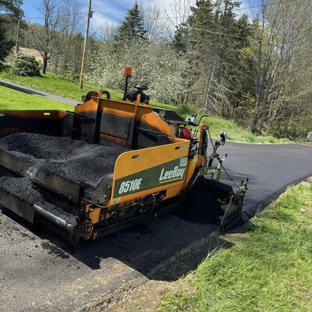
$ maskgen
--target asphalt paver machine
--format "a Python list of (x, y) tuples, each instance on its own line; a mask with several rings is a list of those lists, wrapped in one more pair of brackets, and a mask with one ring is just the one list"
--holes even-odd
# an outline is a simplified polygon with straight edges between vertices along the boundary
[[(74, 107), (74, 111), (42, 110), (0, 110), (0, 205), (12, 211), (30, 222), (43, 224), (74, 242), (91, 240), (143, 222), (174, 210), (191, 211), (199, 208), (204, 213), (209, 212), (213, 218), (217, 217), (222, 230), (228, 230), (241, 216), (244, 196), (247, 189), (247, 182), (243, 181), (238, 188), (220, 182), (222, 162), (216, 149), (225, 143), (226, 137), (223, 132), (219, 139), (213, 142), (209, 133), (209, 125), (196, 120), (196, 115), (183, 119), (175, 111), (154, 107), (149, 104), (149, 97), (145, 94), (146, 86), (141, 84), (136, 85), (134, 90), (128, 91), (126, 83), (124, 99), (112, 100), (108, 91), (89, 92), (78, 105)], [(191, 131), (190, 125), (196, 129)]]

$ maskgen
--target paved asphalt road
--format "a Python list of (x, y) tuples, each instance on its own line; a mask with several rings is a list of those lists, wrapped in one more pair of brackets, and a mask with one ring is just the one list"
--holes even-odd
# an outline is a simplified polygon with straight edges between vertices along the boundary
[[(244, 210), (247, 216), (252, 217), (258, 209), (264, 209), (271, 201), (276, 199), (286, 188), (289, 184), (295, 184), (311, 176), (312, 176), (312, 145), (300, 145), (288, 144), (284, 145), (266, 144), (261, 145), (238, 143), (227, 142), (223, 148), (219, 150), (221, 155), (226, 152), (229, 156), (223, 164), (229, 174), (238, 184), (241, 178), (249, 178), (248, 190), (245, 201)], [(229, 183), (229, 179), (223, 173), (223, 180)]]
[[(77, 246), (71, 244), (44, 228), (34, 227), (5, 209), (0, 210), (0, 312), (19, 311), (86, 311), (87, 307), (97, 302), (107, 300), (113, 291), (121, 287), (144, 284), (149, 279), (172, 281), (177, 279), (196, 267), (212, 248), (223, 243), (222, 239), (214, 237), (218, 226), (205, 223), (196, 223), (173, 214), (151, 221), (139, 226), (119, 232), (94, 242)], [(249, 189), (245, 200), (244, 211), (248, 216), (252, 216), (258, 208), (263, 208), (283, 191), (287, 185), (298, 182), (312, 175), (312, 147), (300, 145), (253, 145), (227, 142), (225, 146), (219, 149), (221, 155), (227, 153), (229, 158), (224, 162), (225, 168), (238, 185), (242, 178), (249, 177)], [(228, 180), (224, 174), (223, 180)]]

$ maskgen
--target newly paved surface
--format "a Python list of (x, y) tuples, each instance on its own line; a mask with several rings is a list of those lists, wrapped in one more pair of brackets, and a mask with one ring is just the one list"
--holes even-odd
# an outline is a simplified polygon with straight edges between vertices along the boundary
[[(119, 287), (126, 285), (145, 283), (149, 279), (169, 281), (175, 280), (192, 270), (204, 259), (208, 251), (214, 244), (223, 243), (212, 237), (218, 226), (192, 222), (171, 214), (136, 227), (109, 236), (94, 242), (77, 246), (71, 244), (47, 230), (30, 225), (8, 211), (0, 209), (0, 311), (81, 311), (96, 302), (106, 300), (110, 293)], [(241, 179), (249, 177), (249, 189), (245, 200), (244, 211), (251, 216), (260, 207), (262, 208), (278, 195), (287, 185), (298, 182), (312, 175), (312, 147), (297, 145), (252, 145), (227, 142), (225, 146), (219, 150), (221, 155), (227, 153), (229, 158), (223, 164), (238, 185)]]
[[(285, 190), (288, 185), (297, 183), (311, 176), (312, 176), (312, 145), (297, 145), (289, 144), (285, 145), (265, 144), (261, 145), (238, 143), (227, 142), (225, 146), (220, 150), (221, 154), (228, 154), (228, 157), (224, 163), (224, 166), (232, 178), (239, 184), (241, 178), (249, 178), (248, 190), (245, 201), (244, 210), (247, 216), (251, 217), (255, 214), (257, 210), (265, 207), (281, 193)], [(223, 180), (228, 182), (229, 180), (224, 173)]]

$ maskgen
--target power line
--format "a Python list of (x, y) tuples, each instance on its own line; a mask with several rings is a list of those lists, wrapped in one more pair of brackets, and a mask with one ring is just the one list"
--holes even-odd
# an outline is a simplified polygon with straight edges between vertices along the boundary
[[(103, 12), (107, 14), (107, 13), (111, 16), (116, 17), (120, 17), (125, 18), (127, 14), (119, 13), (113, 13), (109, 12), (106, 10), (97, 9), (95, 12), (95, 13), (99, 12)], [(169, 16), (157, 18), (160, 20), (171, 18), (174, 19), (181, 18), (185, 18), (191, 16), (189, 15), (182, 15), (178, 16)], [(236, 9), (238, 10), (249, 10), (253, 8), (258, 8), (263, 6), (261, 5), (256, 5), (252, 6), (245, 7), (239, 8)], [(77, 12), (73, 13), (67, 14), (67, 16), (71, 16), (79, 14), (86, 14), (86, 12)], [(41, 19), (44, 17), (30, 17), (26, 16), (26, 19), (30, 20), (37, 19)]]
[[(258, 5), (253, 5), (242, 7), (234, 8), (234, 12), (236, 10), (240, 11), (243, 10), (250, 10), (256, 8), (266, 7), (279, 5), (279, 4), (287, 2), (287, 0), (282, 0), (277, 3), (270, 3)], [(107, 13), (111, 16), (120, 17), (126, 18), (126, 14), (122, 13), (115, 13), (109, 12), (106, 10), (97, 9), (95, 12), (102, 12)], [(175, 19), (180, 18), (185, 18), (191, 16), (189, 15), (183, 15), (171, 16), (167, 15), (169, 16), (157, 18), (160, 19), (158, 20), (171, 18)], [(67, 15), (85, 14), (87, 13), (85, 12), (74, 12), (76, 13), (71, 13)], [(27, 19), (40, 19), (43, 17), (27, 17)]]
[[(183, 28), (193, 29), (201, 31), (208, 32), (213, 34), (227, 36), (239, 38), (244, 38), (243, 36), (232, 34), (222, 32), (214, 31), (207, 29), (203, 29), (191, 27), (183, 26)], [(261, 8), (261, 7), (277, 5), (276, 3), (268, 3), (270, 4), (260, 5), (252, 5), (239, 8), (236, 9), (240, 11), (243, 10), (250, 10), (256, 8)], [(182, 15), (180, 16), (176, 15), (178, 16), (173, 16), (159, 17), (158, 20), (170, 20), (172, 24), (174, 24), (172, 20), (173, 19), (184, 19), (192, 15)], [(127, 14), (115, 13), (109, 13), (110, 16), (115, 17), (121, 17), (125, 18)], [(70, 16), (80, 14), (86, 14), (86, 12), (76, 12), (78, 13), (73, 13), (67, 14)], [(28, 20), (31, 20), (42, 19), (42, 17), (27, 17)], [(98, 12), (103, 12), (107, 13), (107, 11), (103, 10), (96, 10), (95, 13)], [(278, 4), (286, 2), (288, 0), (281, 0)], [(146, 18), (145, 21), (147, 21)]]
[(214, 34), (227, 36), (239, 38), (245, 38), (245, 37), (238, 35), (226, 33), (216, 31), (212, 31), (208, 29), (199, 28), (191, 27), (184, 27), (182, 28), (186, 28), (188, 29), (202, 31)]
[[(29, 20), (44, 19), (44, 16), (38, 16), (30, 17), (26, 15), (25, 18), (25, 19)], [(74, 12), (76, 13), (71, 13), (65, 15), (67, 16), (73, 16), (87, 14), (87, 12)]]

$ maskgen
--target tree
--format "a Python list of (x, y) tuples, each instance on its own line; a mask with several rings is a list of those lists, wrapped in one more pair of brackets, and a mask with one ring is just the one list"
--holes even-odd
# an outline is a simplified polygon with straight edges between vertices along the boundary
[(16, 16), (7, 14), (1, 16), (5, 30), (6, 37), (7, 39), (15, 42), (15, 51), (18, 52), (18, 48), (24, 40), (23, 35), (24, 35), (26, 31), (27, 33), (28, 25), (20, 16)]
[(0, 64), (4, 61), (6, 57), (10, 52), (14, 46), (15, 44), (16, 43), (12, 40), (7, 39), (5, 33), (5, 27), (3, 21), (3, 19), (0, 19)]
[(238, 78), (241, 72), (239, 57), (240, 50), (239, 43), (242, 39), (238, 32), (237, 20), (233, 10), (239, 6), (239, 2), (233, 2), (230, 0), (220, 0), (215, 2), (212, 34), (210, 34), (210, 49), (212, 62), (208, 61), (208, 73), (205, 84), (204, 95), (204, 106), (206, 111), (228, 117), (232, 115), (232, 111), (237, 101), (235, 97), (235, 92), (238, 84)]
[(148, 41), (169, 41), (168, 35), (170, 27), (165, 16), (164, 12), (156, 5), (149, 5), (140, 7), (141, 14), (143, 22), (144, 28)]
[(55, 73), (68, 74), (75, 76), (79, 74), (80, 69), (83, 39), (79, 31), (83, 28), (81, 16), (81, 9), (79, 5), (70, 0), (65, 0), (58, 5), (58, 22), (56, 30), (57, 34), (54, 41), (54, 49), (51, 58), (51, 64)]
[(236, 43), (238, 35), (238, 28), (233, 9), (239, 5), (228, 0), (217, 1), (205, 0), (197, 0), (194, 7), (191, 7), (191, 14), (186, 23), (182, 24), (177, 30), (174, 43), (175, 47), (180, 50), (184, 51), (189, 62), (189, 67), (186, 75), (187, 79), (188, 99), (199, 106), (205, 111), (214, 114), (228, 115), (231, 111), (232, 106), (231, 102), (233, 91), (232, 77), (237, 76), (237, 70), (238, 46)]
[(118, 29), (115, 25), (111, 25), (107, 23), (101, 24), (103, 25), (98, 26), (96, 33), (96, 37), (97, 37), (99, 41), (106, 42), (110, 42), (114, 40), (118, 33)]
[(171, 0), (170, 5), (170, 12), (168, 18), (171, 22), (175, 29), (174, 34), (172, 41), (175, 49), (179, 54), (186, 55), (190, 48), (190, 31), (187, 22), (191, 13), (191, 9), (194, 5), (194, 0)]
[[(308, 108), (311, 104), (304, 106), (307, 102), (307, 98), (311, 92), (312, 77), (311, 36), (312, 20), (311, 22), (312, 11), (311, 2), (308, 0), (299, 0), (295, 2), (288, 0), (274, 0), (270, 1), (263, 1), (262, 12), (263, 17), (259, 39), (258, 52), (258, 77), (256, 93), (256, 110), (253, 118), (251, 131), (254, 133), (261, 134), (266, 134), (275, 129), (275, 131), (283, 126), (285, 136), (288, 129), (292, 129), (300, 123), (306, 116)], [(293, 118), (295, 115), (297, 122), (291, 124), (289, 118)]]
[(54, 50), (54, 46), (55, 40), (58, 34), (57, 30), (59, 21), (59, 17), (58, 4), (57, 0), (43, 0), (41, 6), (36, 9), (42, 14), (44, 18), (44, 22), (43, 27), (37, 27), (32, 33), (36, 49), (40, 52), (43, 60), (42, 72), (45, 74), (47, 69), (48, 63), (53, 54)]
[(173, 40), (173, 46), (177, 53), (183, 56), (187, 55), (190, 50), (190, 41), (191, 37), (189, 27), (188, 29), (187, 24), (183, 23), (183, 24), (176, 26), (176, 28)]
[(0, 14), (0, 62), (4, 62), (5, 58), (10, 52), (15, 44), (14, 40), (8, 38), (6, 34), (6, 21), (11, 20), (16, 20), (17, 22), (17, 19), (22, 17), (23, 16), (23, 12), (20, 8), (22, 1), (18, 0), (0, 0), (0, 10), (5, 12), (6, 14), (1, 16)]
[(23, 2), (22, 0), (0, 0), (0, 8), (1, 10), (9, 13), (16, 17), (21, 17), (25, 14), (24, 13), (21, 9), (21, 6)]
[(190, 42), (191, 48), (189, 54), (190, 67), (189, 72), (191, 73), (190, 78), (188, 83), (192, 96), (194, 102), (205, 110), (208, 111), (208, 99), (206, 96), (209, 91), (210, 96), (212, 85), (215, 80), (215, 68), (217, 65), (217, 54), (214, 53), (217, 37), (211, 35), (215, 31), (216, 25), (214, 22), (214, 4), (209, 0), (198, 0), (195, 7), (191, 7), (192, 14), (189, 18), (187, 25), (190, 29)]
[(259, 31), (259, 27), (258, 18), (251, 22), (250, 23), (247, 15), (242, 15), (237, 21), (237, 31), (238, 37), (236, 37), (235, 43), (237, 51), (235, 62), (235, 71), (232, 75), (231, 80), (231, 84), (232, 94), (231, 99), (233, 107), (234, 107), (233, 116), (238, 123), (244, 127), (249, 128), (250, 126), (255, 105), (255, 97), (257, 77), (257, 55), (255, 47), (258, 45), (257, 35)]
[(180, 74), (185, 66), (185, 62), (178, 57), (170, 44), (162, 42), (152, 42), (147, 45), (143, 45), (138, 42), (132, 43), (130, 47), (122, 50), (123, 53), (116, 53), (114, 42), (103, 43), (97, 42), (98, 46), (95, 50), (93, 62), (88, 69), (88, 80), (93, 82), (100, 83), (104, 86), (112, 88), (123, 88), (124, 84), (123, 69), (126, 64), (132, 67), (133, 75), (129, 84), (133, 86), (137, 83), (143, 83), (149, 85), (148, 94), (154, 99), (168, 103), (174, 103), (179, 96), (183, 91), (183, 87), (182, 78)]
[(134, 5), (130, 10), (129, 10), (124, 20), (121, 24), (118, 29), (118, 35), (115, 36), (115, 40), (119, 42), (122, 42), (129, 43), (134, 41), (145, 42), (147, 41), (146, 34), (146, 30), (144, 30), (144, 25), (142, 16), (138, 5), (136, 1)]

